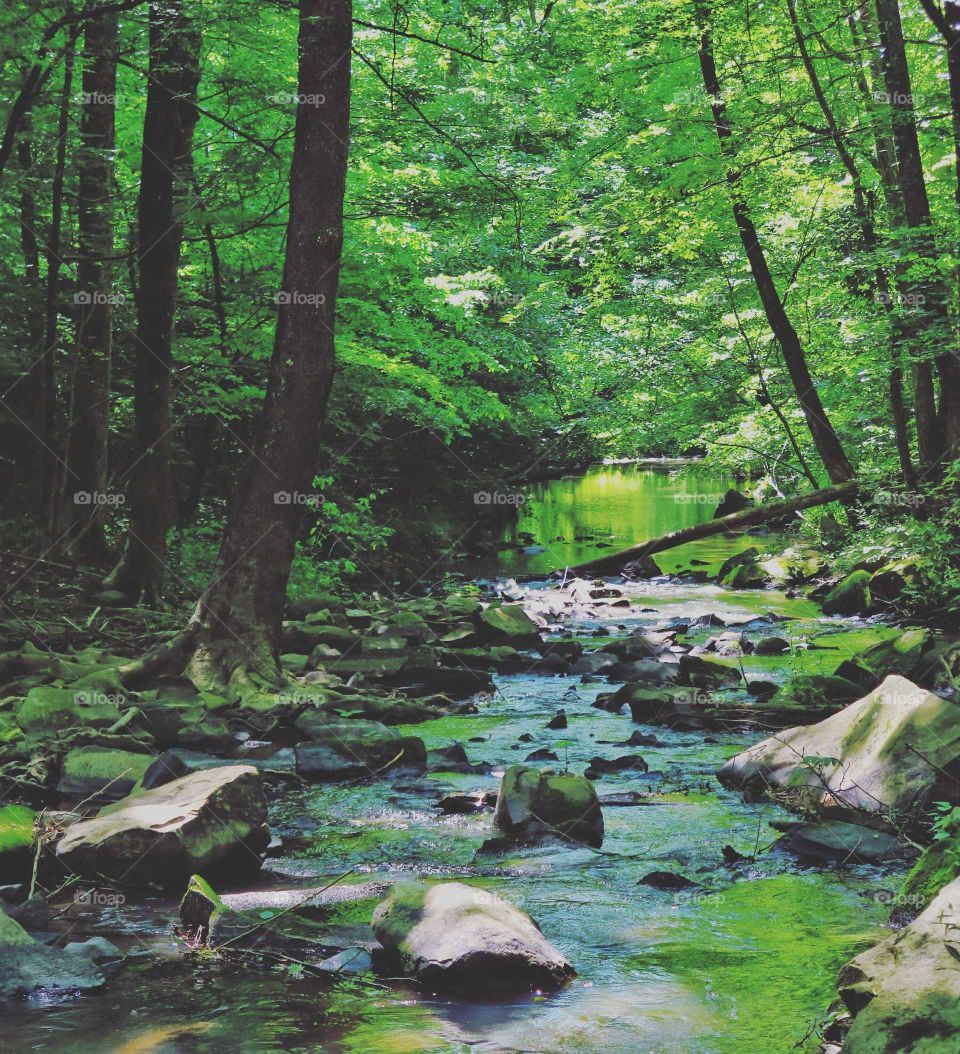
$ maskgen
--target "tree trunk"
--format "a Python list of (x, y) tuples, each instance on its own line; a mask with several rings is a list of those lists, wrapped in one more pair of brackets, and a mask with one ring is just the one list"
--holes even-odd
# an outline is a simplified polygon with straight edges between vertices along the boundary
[(760, 238), (741, 193), (741, 174), (736, 167), (736, 150), (732, 140), (732, 131), (724, 104), (708, 26), (708, 10), (701, 2), (698, 6), (698, 18), (701, 29), (699, 56), (704, 87), (711, 100), (714, 123), (722, 154), (727, 164), (726, 178), (731, 194), (732, 211), (746, 256), (770, 327), (781, 348), (792, 383), (818, 452), (831, 482), (835, 484), (849, 480), (853, 475), (853, 471), (826, 413), (809, 371), (800, 339), (787, 314), (775, 285)]
[(604, 573), (612, 574), (620, 571), (626, 563), (715, 535), (740, 531), (746, 527), (771, 523), (786, 519), (805, 509), (835, 501), (847, 502), (856, 495), (859, 485), (858, 480), (851, 480), (840, 484), (810, 492), (796, 498), (747, 509), (672, 532), (646, 542), (567, 568), (567, 573), (577, 575)]
[(71, 417), (66, 444), (67, 472), (57, 532), (63, 550), (95, 560), (107, 557), (104, 523), (107, 506), (107, 470), (112, 334), (113, 219), (116, 73), (119, 33), (116, 13), (95, 18), (86, 24), (84, 39), (80, 141), (78, 152), (78, 257), (75, 302), (77, 309), (74, 380)]
[(278, 662), (278, 642), (289, 573), (301, 521), (302, 503), (312, 487), (321, 428), (333, 375), (335, 308), (343, 233), (343, 203), (347, 157), (352, 19), (350, 0), (300, 0), (299, 98), (326, 101), (322, 104), (300, 103), (296, 118), (285, 263), (273, 354), (258, 441), (234, 496), (213, 579), (182, 636), (127, 672), (131, 684), (159, 668), (180, 667), (200, 686), (225, 691), (234, 698), (283, 685)]
[(43, 519), (50, 534), (44, 545), (45, 549), (54, 543), (57, 536), (53, 531), (56, 496), (59, 492), (58, 479), (62, 464), (56, 454), (57, 408), (56, 378), (59, 343), (58, 325), (59, 321), (60, 261), (64, 182), (74, 61), (74, 50), (72, 46), (64, 54), (64, 73), (59, 107), (55, 161), (51, 190), (51, 218), (45, 253), (47, 266), (45, 296), (45, 319), (42, 355), (37, 365), (36, 386), (42, 445), (40, 492)]
[[(908, 348), (915, 364), (914, 373), (916, 412), (921, 465), (925, 476), (934, 474), (940, 462), (955, 457), (960, 441), (960, 361), (954, 351), (939, 350), (954, 347), (955, 337), (949, 320), (947, 291), (943, 283), (935, 279), (906, 281), (903, 287), (904, 308), (909, 311), (913, 321), (907, 328)], [(882, 48), (884, 80), (891, 114), (892, 132), (897, 161), (897, 177), (903, 201), (904, 218), (911, 233), (904, 248), (929, 262), (934, 272), (938, 253), (931, 226), (930, 207), (926, 189), (898, 0), (875, 0)], [(931, 358), (935, 364), (940, 384), (940, 405), (936, 408)]]
[[(807, 45), (807, 38), (800, 23), (795, 0), (787, 0), (788, 13), (803, 66), (808, 76), (814, 96), (822, 113), (839, 158), (850, 178), (853, 194), (855, 211), (861, 230), (863, 248), (868, 254), (875, 251), (879, 241), (873, 219), (870, 194), (866, 189), (858, 164), (847, 146)], [(902, 371), (899, 365), (899, 343), (896, 324), (891, 326), (890, 371), (888, 377), (888, 391), (895, 442), (905, 486), (912, 490), (916, 483), (910, 447), (908, 419), (903, 400)], [(895, 308), (887, 275), (882, 265), (876, 264), (871, 290), (885, 306), (889, 314), (894, 314)]]
[(169, 453), (172, 340), (184, 215), (190, 204), (190, 158), (197, 115), (196, 100), (199, 77), (200, 32), (179, 0), (164, 0), (150, 6), (150, 55), (138, 209), (140, 269), (134, 387), (134, 454), (128, 491), (129, 525), (123, 553), (106, 584), (146, 603), (154, 603), (162, 592), (170, 502)]

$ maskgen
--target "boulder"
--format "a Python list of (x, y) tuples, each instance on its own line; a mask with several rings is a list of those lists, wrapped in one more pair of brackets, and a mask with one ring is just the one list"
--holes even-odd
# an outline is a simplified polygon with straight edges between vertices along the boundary
[(847, 863), (877, 863), (900, 855), (902, 851), (901, 842), (896, 835), (871, 829), (864, 826), (836, 820), (817, 823), (778, 823), (773, 826), (786, 831), (776, 844), (776, 848), (786, 850), (805, 861), (817, 864), (834, 862)]
[[(56, 996), (67, 996), (83, 990), (99, 987), (105, 982), (103, 976), (89, 955), (45, 946), (38, 943), (15, 921), (0, 910), (0, 999), (19, 999), (38, 996), (47, 1001)], [(7, 1031), (8, 1041), (13, 1042), (13, 1036)]]
[(503, 604), (499, 603), (492, 603), (480, 612), (478, 627), (488, 641), (495, 643), (504, 643), (519, 647), (529, 647), (538, 646), (540, 642), (539, 628), (526, 612), (522, 604), (518, 603)]
[(572, 664), (570, 672), (574, 674), (594, 674), (607, 671), (616, 666), (620, 660), (616, 654), (602, 650), (585, 653)]
[(920, 628), (907, 631), (889, 640), (881, 641), (871, 646), (854, 658), (844, 662), (836, 669), (836, 675), (857, 683), (866, 691), (872, 690), (886, 675), (895, 674), (909, 678), (915, 674), (922, 665), (921, 658), (933, 642), (933, 636), (929, 629)]
[(739, 512), (751, 507), (752, 503), (750, 499), (734, 488), (730, 488), (724, 494), (714, 512), (713, 518), (716, 519), (734, 513)]
[(153, 755), (93, 746), (76, 748), (70, 751), (63, 760), (57, 792), (66, 797), (81, 799), (91, 798), (102, 802), (119, 800), (127, 796), (156, 759)]
[(493, 691), (494, 685), (489, 673), (465, 667), (458, 664), (456, 667), (431, 667), (408, 665), (402, 672), (398, 680), (398, 687), (404, 694), (416, 698), (442, 694), (453, 700), (468, 699), (479, 693), (488, 693)]
[(826, 595), (822, 603), (824, 613), (830, 615), (852, 615), (869, 613), (873, 606), (870, 585), (871, 575), (867, 570), (853, 571), (833, 587)]
[(692, 655), (682, 655), (679, 661), (679, 679), (682, 684), (705, 690), (715, 690), (741, 687), (742, 677), (737, 668)]
[(613, 759), (606, 759), (600, 756), (592, 757), (584, 774), (587, 779), (595, 780), (604, 775), (624, 772), (645, 773), (649, 772), (649, 767), (645, 760), (639, 755), (626, 755)]
[(571, 964), (543, 935), (536, 923), (514, 905), (487, 891), (458, 882), (447, 882), (429, 885), (421, 882), (405, 882), (395, 885), (387, 898), (375, 909), (371, 923), (375, 935), (389, 956), (397, 961), (402, 971), (430, 991), (442, 991), (474, 995), (556, 990), (576, 974)]
[(768, 704), (772, 711), (782, 711), (784, 718), (788, 723), (811, 722), (834, 713), (858, 699), (864, 694), (864, 688), (844, 677), (818, 674), (803, 674), (794, 677), (774, 693)]
[(617, 682), (643, 682), (659, 684), (675, 683), (679, 676), (678, 667), (674, 664), (669, 664), (653, 658), (647, 658), (618, 663), (610, 669), (605, 672), (609, 680)]
[(632, 559), (626, 562), (621, 569), (621, 573), (624, 578), (630, 580), (646, 579), (661, 576), (663, 573), (653, 556), (648, 555)]
[(501, 781), (494, 820), (494, 825), (511, 838), (522, 841), (554, 836), (595, 847), (602, 845), (604, 830), (602, 811), (593, 784), (583, 776), (566, 773), (561, 774), (515, 764), (507, 769)]
[(911, 924), (847, 963), (840, 972), (838, 983), (840, 995), (854, 1019), (842, 1047), (845, 1054), (904, 1054), (909, 1051), (926, 1054), (955, 1054), (960, 1021), (960, 878), (945, 887)]
[(25, 698), (16, 711), (16, 720), (22, 730), (29, 735), (53, 737), (80, 729), (107, 729), (122, 716), (117, 706), (111, 702), (99, 702), (97, 693), (45, 686), (39, 686), (30, 689)]
[(899, 560), (887, 564), (874, 572), (870, 578), (869, 587), (872, 598), (883, 604), (890, 604), (901, 598), (905, 591), (922, 584), (922, 574), (919, 563), (915, 560)]
[(72, 825), (56, 849), (63, 865), (81, 875), (101, 876), (130, 885), (168, 885), (184, 882), (192, 873), (222, 871), (234, 876), (260, 869), (261, 855), (270, 841), (266, 820), (266, 805), (256, 769), (234, 765), (187, 775), (158, 788), (134, 795), (102, 810), (96, 817)]
[(873, 692), (819, 723), (791, 728), (754, 746), (730, 759), (717, 773), (724, 786), (760, 791), (767, 789), (835, 818), (857, 823), (880, 822), (893, 815), (898, 823), (916, 821), (932, 801), (956, 800), (960, 762), (960, 709), (956, 704), (927, 692), (901, 677), (890, 676)]
[(426, 749), (420, 737), (401, 737), (387, 728), (374, 722), (345, 720), (322, 725), (314, 723), (311, 727), (312, 743), (297, 745), (296, 750), (296, 771), (300, 776), (313, 781), (329, 781), (360, 778), (379, 774), (388, 769), (400, 768), (423, 772), (426, 767)]
[(778, 655), (789, 649), (789, 642), (784, 638), (777, 636), (769, 636), (761, 639), (757, 641), (754, 647), (754, 654), (758, 656), (763, 656)]
[[(173, 747), (156, 758), (145, 772), (140, 784), (141, 790), (152, 790), (189, 774), (217, 768), (231, 767), (241, 763), (234, 759), (220, 758), (199, 752)], [(267, 757), (244, 759), (243, 764), (256, 769), (262, 776), (294, 777), (295, 773), (295, 755), (293, 749), (287, 748), (275, 752)]]

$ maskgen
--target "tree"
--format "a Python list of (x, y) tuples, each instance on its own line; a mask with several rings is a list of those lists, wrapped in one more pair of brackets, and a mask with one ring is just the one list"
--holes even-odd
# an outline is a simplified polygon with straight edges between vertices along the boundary
[(185, 214), (193, 198), (190, 184), (192, 139), (198, 115), (196, 100), (199, 77), (200, 33), (180, 0), (158, 0), (150, 8), (150, 56), (138, 207), (139, 286), (134, 385), (135, 440), (129, 490), (129, 525), (121, 559), (107, 579), (107, 584), (147, 603), (155, 602), (162, 590), (170, 511), (169, 438), (171, 430), (170, 393), (173, 330)]
[(335, 314), (343, 237), (343, 207), (348, 149), (352, 28), (350, 0), (300, 0), (299, 73), (285, 261), (269, 379), (256, 448), (248, 460), (234, 498), (213, 577), (184, 632), (129, 672), (134, 681), (161, 666), (182, 667), (198, 686), (241, 696), (282, 685), (278, 662), (279, 631), (304, 502), (312, 486), (320, 434), (333, 377)]
[(97, 560), (107, 555), (104, 527), (106, 504), (112, 325), (113, 225), (116, 76), (119, 30), (116, 12), (93, 18), (85, 24), (78, 166), (78, 256), (75, 301), (77, 309), (72, 395), (65, 454), (66, 471), (54, 533), (61, 549)]
[(831, 482), (837, 484), (852, 479), (853, 471), (828, 417), (808, 368), (805, 353), (797, 333), (785, 309), (768, 264), (764, 248), (741, 191), (741, 175), (736, 166), (736, 153), (726, 106), (722, 96), (709, 27), (709, 11), (701, 3), (697, 8), (700, 31), (699, 58), (704, 87), (710, 99), (716, 133), (727, 165), (726, 177), (731, 196), (731, 208), (756, 287), (770, 327), (781, 348), (792, 383), (818, 452)]

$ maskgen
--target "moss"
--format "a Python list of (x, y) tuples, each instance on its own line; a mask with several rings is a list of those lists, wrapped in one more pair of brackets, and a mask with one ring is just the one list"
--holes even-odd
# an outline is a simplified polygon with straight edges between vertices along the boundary
[(827, 595), (823, 602), (823, 610), (825, 614), (851, 615), (868, 613), (872, 608), (872, 598), (870, 590), (870, 573), (866, 571), (855, 571), (840, 581)]
[(955, 832), (953, 837), (934, 844), (926, 848), (905, 878), (899, 892), (898, 900), (916, 910), (923, 908), (932, 900), (941, 889), (960, 875), (960, 832)]

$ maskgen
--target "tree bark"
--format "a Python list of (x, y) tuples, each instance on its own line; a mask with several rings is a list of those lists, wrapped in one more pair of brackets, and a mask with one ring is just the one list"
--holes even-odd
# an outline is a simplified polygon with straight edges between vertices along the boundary
[(67, 477), (62, 498), (57, 534), (62, 550), (97, 561), (108, 556), (104, 528), (107, 507), (107, 474), (112, 336), (113, 225), (116, 77), (119, 36), (118, 15), (108, 14), (88, 21), (84, 35), (80, 142), (77, 154), (78, 176), (78, 256), (75, 301), (77, 312), (72, 410), (66, 445)]
[(747, 509), (663, 535), (655, 539), (568, 568), (566, 573), (577, 575), (601, 573), (617, 573), (627, 562), (719, 534), (736, 532), (746, 527), (771, 523), (788, 518), (805, 509), (835, 501), (848, 501), (855, 496), (859, 487), (858, 481), (850, 480), (843, 483), (813, 491), (796, 498)]
[(351, 38), (351, 0), (301, 0), (299, 40), (299, 99), (295, 129), (285, 263), (273, 354), (258, 441), (237, 488), (212, 581), (182, 636), (126, 672), (130, 684), (162, 668), (182, 668), (195, 684), (239, 698), (284, 684), (278, 661), (278, 643), (287, 584), (302, 515), (302, 504), (312, 485), (321, 429), (333, 375), (335, 308), (343, 234), (343, 205), (348, 147)]
[(192, 139), (197, 117), (196, 101), (199, 78), (200, 31), (179, 0), (158, 0), (150, 8), (150, 55), (138, 209), (140, 269), (134, 387), (134, 447), (128, 492), (129, 525), (122, 555), (106, 584), (148, 604), (156, 602), (162, 592), (170, 511), (169, 435), (172, 429), (170, 417), (170, 386), (172, 367), (172, 339), (184, 215), (191, 202), (190, 183)]
[(54, 169), (51, 187), (51, 218), (45, 253), (47, 266), (45, 296), (45, 319), (42, 355), (38, 363), (36, 385), (42, 443), (40, 494), (43, 519), (50, 533), (44, 547), (52, 546), (57, 536), (52, 531), (56, 512), (55, 499), (59, 489), (58, 481), (61, 464), (54, 451), (59, 444), (56, 436), (58, 419), (56, 384), (59, 332), (60, 261), (64, 182), (75, 48), (71, 45), (64, 54), (64, 72), (59, 107)]
[(730, 189), (732, 211), (746, 256), (770, 327), (781, 348), (792, 383), (816, 447), (831, 483), (837, 484), (853, 478), (853, 470), (829, 420), (809, 371), (803, 347), (776, 288), (759, 235), (741, 193), (741, 174), (736, 166), (736, 153), (712, 48), (707, 6), (699, 2), (700, 43), (699, 56), (704, 87), (710, 98), (715, 127), (722, 154), (727, 164), (726, 180)]
[[(920, 460), (925, 475), (934, 475), (939, 464), (956, 456), (960, 442), (960, 362), (955, 351), (941, 351), (956, 344), (949, 317), (947, 291), (943, 282), (933, 279), (904, 281), (903, 300), (914, 322), (907, 327), (908, 348), (914, 363), (914, 384)], [(910, 232), (905, 248), (936, 268), (937, 249), (931, 225), (931, 215), (924, 176), (898, 0), (875, 0), (882, 50), (882, 64), (897, 162), (896, 170), (903, 203), (903, 215)], [(935, 364), (940, 386), (940, 402), (937, 408), (931, 359)]]

